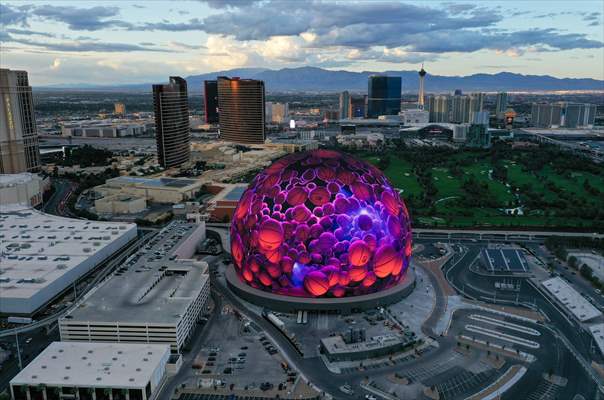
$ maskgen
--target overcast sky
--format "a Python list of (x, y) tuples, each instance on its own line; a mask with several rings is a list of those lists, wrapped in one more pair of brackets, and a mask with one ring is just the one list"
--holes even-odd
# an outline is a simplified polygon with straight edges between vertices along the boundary
[(356, 71), (410, 70), (419, 68), (423, 61), (429, 73), (441, 75), (464, 75), (505, 71), (561, 77), (585, 77), (604, 79), (604, 35), (603, 18), (604, 0), (581, 1), (563, 0), (444, 2), (430, 1), (416, 2), (263, 0), (153, 1), (2, 1), (0, 5), (0, 39), (2, 68), (29, 70), (31, 85), (70, 83), (114, 84), (165, 81), (170, 74), (185, 76), (240, 67), (266, 67), (274, 69), (285, 67), (309, 66)]

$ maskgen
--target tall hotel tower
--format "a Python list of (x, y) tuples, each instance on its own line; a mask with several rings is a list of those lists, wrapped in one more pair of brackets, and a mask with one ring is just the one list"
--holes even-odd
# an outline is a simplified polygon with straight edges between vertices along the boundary
[(154, 108), (156, 125), (156, 136), (158, 163), (165, 168), (177, 167), (190, 160), (190, 135), (188, 106), (187, 83), (182, 77), (169, 77), (169, 84), (159, 84), (153, 85)]
[(265, 140), (265, 87), (263, 81), (250, 79), (230, 78), (221, 76), (217, 78), (218, 84), (219, 126), (221, 140), (244, 144), (262, 144)]
[(0, 69), (0, 174), (11, 174), (39, 170), (40, 164), (40, 156), (36, 124), (33, 107), (32, 91), (28, 81), (28, 75), (26, 71), (12, 71), (8, 69)]

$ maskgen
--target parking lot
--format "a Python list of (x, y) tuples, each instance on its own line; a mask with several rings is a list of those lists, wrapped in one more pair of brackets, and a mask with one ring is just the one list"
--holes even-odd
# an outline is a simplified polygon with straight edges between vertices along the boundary
[(282, 359), (278, 351), (257, 326), (243, 318), (227, 304), (221, 310), (212, 329), (204, 342), (201, 350), (195, 357), (192, 370), (192, 377), (197, 381), (194, 386), (199, 387), (205, 385), (214, 386), (238, 390), (262, 390), (281, 389), (285, 391), (291, 386), (297, 376)]

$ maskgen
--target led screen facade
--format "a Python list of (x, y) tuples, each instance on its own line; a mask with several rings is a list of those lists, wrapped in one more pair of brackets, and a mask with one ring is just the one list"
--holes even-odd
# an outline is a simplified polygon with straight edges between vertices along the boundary
[(411, 249), (411, 232), (407, 208), (381, 171), (375, 167), (345, 154), (329, 150), (316, 150), (286, 156), (258, 174), (242, 196), (233, 216), (231, 227), (231, 251), (235, 267), (240, 278), (252, 287), (278, 294), (306, 297), (340, 297), (370, 294), (392, 287), (403, 280), (409, 264)]

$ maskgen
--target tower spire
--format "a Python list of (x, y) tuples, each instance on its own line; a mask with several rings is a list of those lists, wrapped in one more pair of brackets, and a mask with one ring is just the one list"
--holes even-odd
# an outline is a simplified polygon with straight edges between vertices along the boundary
[(419, 82), (418, 103), (418, 109), (424, 110), (424, 80), (426, 73), (427, 72), (424, 70), (424, 66), (423, 62), (420, 71), (418, 72), (419, 76)]

